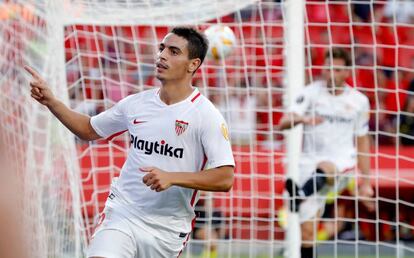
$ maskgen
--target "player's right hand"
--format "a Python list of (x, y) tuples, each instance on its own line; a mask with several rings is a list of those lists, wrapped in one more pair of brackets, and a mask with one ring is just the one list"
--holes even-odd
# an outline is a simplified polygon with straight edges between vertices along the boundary
[(315, 126), (320, 124), (324, 121), (323, 117), (319, 116), (315, 115), (317, 116), (306, 116), (302, 118), (303, 124), (308, 125)]
[(153, 190), (157, 192), (163, 191), (167, 189), (172, 186), (172, 182), (171, 173), (167, 172), (155, 167), (142, 167), (144, 168), (140, 168), (140, 171), (147, 173), (143, 178), (142, 180), (144, 184), (145, 184)]
[(31, 97), (38, 101), (40, 103), (46, 106), (49, 106), (55, 99), (55, 98), (52, 92), (46, 82), (40, 75), (40, 74), (31, 67), (26, 65), (24, 69), (32, 75), (32, 80), (30, 81), (31, 91)]

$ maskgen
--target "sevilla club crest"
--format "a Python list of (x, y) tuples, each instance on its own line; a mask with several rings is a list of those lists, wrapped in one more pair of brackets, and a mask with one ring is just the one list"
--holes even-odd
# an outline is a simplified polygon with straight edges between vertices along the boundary
[(175, 129), (177, 136), (181, 135), (186, 130), (188, 126), (188, 123), (183, 121), (177, 120), (176, 119), (175, 125)]

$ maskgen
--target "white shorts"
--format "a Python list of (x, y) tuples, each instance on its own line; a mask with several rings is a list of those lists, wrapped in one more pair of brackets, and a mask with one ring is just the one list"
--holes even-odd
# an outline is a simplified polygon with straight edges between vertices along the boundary
[(185, 238), (180, 241), (172, 240), (171, 242), (167, 242), (158, 238), (146, 231), (142, 225), (143, 221), (140, 221), (135, 218), (131, 219), (113, 208), (106, 206), (101, 216), (94, 234), (91, 239), (87, 252), (87, 257), (123, 258), (177, 258), (184, 246)]
[[(349, 181), (355, 176), (356, 170), (355, 165), (337, 164), (333, 162), (336, 166), (339, 172), (337, 175), (334, 186), (326, 186), (322, 188), (319, 192), (312, 195), (307, 198), (300, 204), (299, 211), (300, 222), (302, 223), (314, 219), (319, 211), (323, 213), (326, 201), (326, 195), (331, 191), (339, 192), (343, 190), (347, 186)], [(302, 187), (305, 182), (310, 178), (315, 171), (318, 163), (325, 160), (302, 160), (299, 166), (300, 176), (299, 181), (299, 185)]]

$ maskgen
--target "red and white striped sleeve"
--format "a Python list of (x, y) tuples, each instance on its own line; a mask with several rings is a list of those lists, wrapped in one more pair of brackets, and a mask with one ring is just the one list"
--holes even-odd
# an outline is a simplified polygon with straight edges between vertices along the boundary
[(125, 98), (116, 104), (112, 107), (97, 115), (92, 117), (90, 121), (91, 125), (98, 135), (109, 140), (127, 131), (128, 129), (127, 124), (127, 119), (125, 113), (126, 108), (131, 98), (131, 96)]

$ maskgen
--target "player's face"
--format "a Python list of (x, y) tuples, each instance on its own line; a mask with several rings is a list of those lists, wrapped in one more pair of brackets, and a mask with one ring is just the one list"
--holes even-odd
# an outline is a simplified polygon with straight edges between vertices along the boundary
[(172, 33), (168, 33), (165, 37), (159, 46), (156, 63), (156, 78), (162, 81), (181, 80), (187, 76), (191, 77), (193, 60), (189, 59), (188, 47), (188, 43), (186, 39)]
[(342, 87), (346, 79), (349, 75), (349, 70), (348, 68), (345, 64), (345, 60), (344, 60), (340, 58), (332, 58), (334, 59), (327, 58), (325, 61), (323, 75), (329, 87)]

